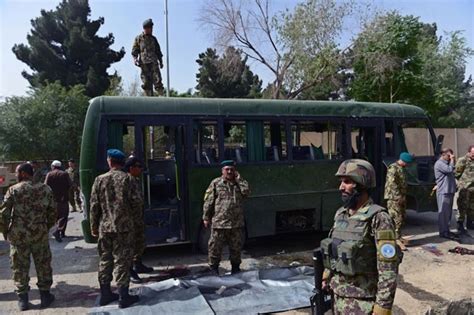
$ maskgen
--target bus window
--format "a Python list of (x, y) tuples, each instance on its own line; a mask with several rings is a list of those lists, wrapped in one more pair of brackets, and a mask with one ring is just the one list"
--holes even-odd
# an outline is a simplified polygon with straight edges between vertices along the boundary
[(394, 127), (393, 121), (385, 121), (385, 156), (388, 157), (393, 157), (396, 155), (395, 152), (394, 131)]
[(216, 121), (198, 121), (194, 123), (193, 134), (193, 140), (195, 163), (200, 164), (208, 164), (208, 165), (216, 163), (219, 161), (218, 143), (218, 129)]
[(293, 146), (292, 151), (294, 160), (330, 160), (342, 158), (341, 143), (342, 125), (338, 123), (329, 122), (300, 121), (296, 122), (292, 122), (291, 127)]
[(425, 121), (412, 121), (408, 122), (400, 122), (399, 127), (399, 150), (401, 152), (406, 151), (417, 156), (428, 156), (433, 155), (434, 150), (432, 141), (428, 126), (427, 126)]
[(287, 159), (287, 146), (285, 125), (284, 122), (264, 121), (264, 134), (265, 156), (265, 161), (283, 161)]
[(375, 159), (376, 133), (376, 129), (373, 127), (353, 127), (351, 135), (352, 153), (352, 157), (355, 158), (367, 160), (374, 164)]
[[(126, 156), (133, 155), (135, 152), (135, 127), (133, 121), (108, 121), (107, 126), (107, 132), (106, 143), (103, 143), (103, 149), (105, 150), (115, 148), (123, 151)], [(105, 152), (104, 150), (104, 154), (99, 154), (98, 161), (101, 168), (106, 169), (107, 165)]]
[(246, 123), (243, 121), (234, 121), (230, 122), (224, 122), (224, 159), (233, 159), (238, 163), (247, 162), (247, 132)]

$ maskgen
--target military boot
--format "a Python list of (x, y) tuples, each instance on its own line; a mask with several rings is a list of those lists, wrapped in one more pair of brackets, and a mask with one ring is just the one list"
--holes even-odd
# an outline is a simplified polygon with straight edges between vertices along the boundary
[(135, 284), (139, 284), (143, 282), (143, 281), (138, 274), (133, 268), (130, 268), (130, 281)]
[(129, 287), (127, 286), (125, 287), (120, 287), (119, 290), (119, 308), (126, 308), (139, 301), (139, 297), (136, 295), (130, 295), (129, 292)]
[(101, 293), (99, 302), (100, 306), (104, 306), (110, 303), (119, 299), (119, 295), (115, 293), (112, 292), (111, 289), (110, 283), (106, 284), (100, 284), (100, 289)]
[(465, 230), (463, 222), (457, 222), (457, 230), (459, 235), (466, 235), (467, 233), (466, 228)]
[(20, 293), (22, 294), (18, 294), (18, 306), (20, 311), (25, 311), (29, 309), (28, 294), (29, 293)]
[(42, 308), (46, 308), (51, 305), (54, 300), (55, 300), (55, 296), (52, 294), (51, 294), (49, 290), (47, 291), (40, 291), (40, 298), (41, 302), (40, 307)]
[(141, 260), (136, 260), (138, 261), (135, 261), (133, 265), (134, 265), (133, 268), (136, 273), (151, 273), (155, 270), (151, 267), (147, 266), (143, 264)]
[(209, 265), (209, 269), (208, 271), (210, 275), (214, 275), (219, 276), (219, 265)]
[(231, 273), (232, 274), (236, 274), (241, 272), (240, 265), (241, 264), (232, 264)]

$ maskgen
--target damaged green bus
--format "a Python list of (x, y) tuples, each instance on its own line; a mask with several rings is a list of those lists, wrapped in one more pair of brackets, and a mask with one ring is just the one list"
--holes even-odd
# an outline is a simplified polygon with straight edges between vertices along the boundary
[(426, 132), (430, 154), (415, 157), (416, 162), (407, 170), (409, 182), (408, 208), (418, 211), (436, 211), (435, 199), (429, 197), (434, 184), (433, 164), (441, 142), (436, 138), (428, 118), (422, 109), (412, 105), (355, 102), (222, 99), (139, 97), (104, 97), (92, 99), (86, 116), (82, 141), (80, 164), (80, 180), (86, 203), (83, 230), (86, 241), (94, 242), (89, 229), (88, 203), (92, 185), (96, 176), (107, 171), (106, 152), (108, 148), (117, 148), (142, 160), (145, 166), (142, 182), (145, 204), (146, 239), (148, 246), (193, 243), (206, 250), (209, 231), (203, 228), (201, 220), (204, 191), (213, 178), (220, 176), (220, 161), (231, 158), (237, 161), (239, 173), (251, 184), (251, 195), (245, 203), (246, 237), (251, 238), (300, 231), (327, 231), (332, 225), (335, 211), (340, 205), (339, 183), (334, 175), (340, 163), (346, 158), (361, 158), (369, 160), (376, 168), (378, 186), (372, 193), (375, 200), (381, 203), (387, 166), (396, 160), (401, 151), (414, 151), (419, 144), (407, 140), (408, 131)]

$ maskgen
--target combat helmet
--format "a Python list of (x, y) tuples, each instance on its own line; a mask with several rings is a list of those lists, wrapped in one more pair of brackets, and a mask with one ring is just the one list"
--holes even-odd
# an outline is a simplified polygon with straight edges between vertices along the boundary
[(345, 176), (351, 178), (355, 182), (368, 189), (376, 187), (376, 180), (375, 171), (371, 163), (365, 160), (359, 159), (350, 159), (341, 163), (335, 176), (340, 177)]
[(143, 23), (143, 28), (149, 27), (153, 27), (154, 23), (153, 23), (152, 19), (146, 19)]

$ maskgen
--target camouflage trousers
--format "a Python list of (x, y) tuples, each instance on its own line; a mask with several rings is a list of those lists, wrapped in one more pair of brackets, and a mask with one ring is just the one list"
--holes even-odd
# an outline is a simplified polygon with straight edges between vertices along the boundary
[(161, 74), (159, 66), (157, 62), (141, 64), (141, 73), (142, 87), (145, 92), (146, 96), (153, 96), (153, 85), (156, 91), (159, 96), (163, 94), (164, 87), (163, 87)]
[(100, 233), (98, 241), (99, 265), (98, 278), (100, 284), (109, 284), (113, 279), (112, 275), (115, 270), (115, 279), (118, 287), (129, 287), (129, 274), (132, 263), (133, 251), (133, 236), (131, 232), (125, 232), (123, 233)]
[(80, 194), (80, 188), (76, 186), (74, 187), (72, 187), (69, 192), (69, 203), (71, 206), (73, 210), (71, 211), (77, 211), (78, 208), (80, 212), (82, 207), (82, 202)]
[(221, 260), (222, 252), (225, 245), (228, 245), (229, 249), (229, 258), (232, 265), (239, 265), (241, 262), (242, 234), (242, 228), (223, 229), (211, 228), (211, 234), (208, 245), (208, 251), (209, 265), (214, 266), (218, 266)]
[(375, 301), (368, 299), (360, 299), (345, 297), (341, 297), (334, 294), (334, 301), (333, 308), (334, 310), (333, 315), (359, 315), (372, 314), (372, 310), (374, 306)]
[(403, 199), (397, 200), (393, 200), (389, 199), (388, 201), (387, 199), (387, 209), (394, 222), (396, 238), (399, 239), (401, 238), (401, 229), (404, 223), (406, 215), (406, 201)]
[(474, 220), (474, 188), (461, 188), (458, 195), (457, 204), (458, 211), (456, 213), (456, 218), (457, 222), (464, 222), (467, 216), (467, 220)]
[(136, 224), (134, 234), (134, 246), (133, 261), (136, 262), (141, 261), (141, 258), (144, 252), (146, 247), (145, 238), (145, 228), (144, 224)]
[(27, 293), (30, 289), (29, 284), (30, 256), (32, 256), (34, 262), (38, 280), (37, 285), (40, 291), (48, 291), (53, 283), (51, 262), (52, 258), (48, 240), (45, 236), (45, 240), (34, 244), (10, 244), (10, 254), (13, 279), (18, 294)]

